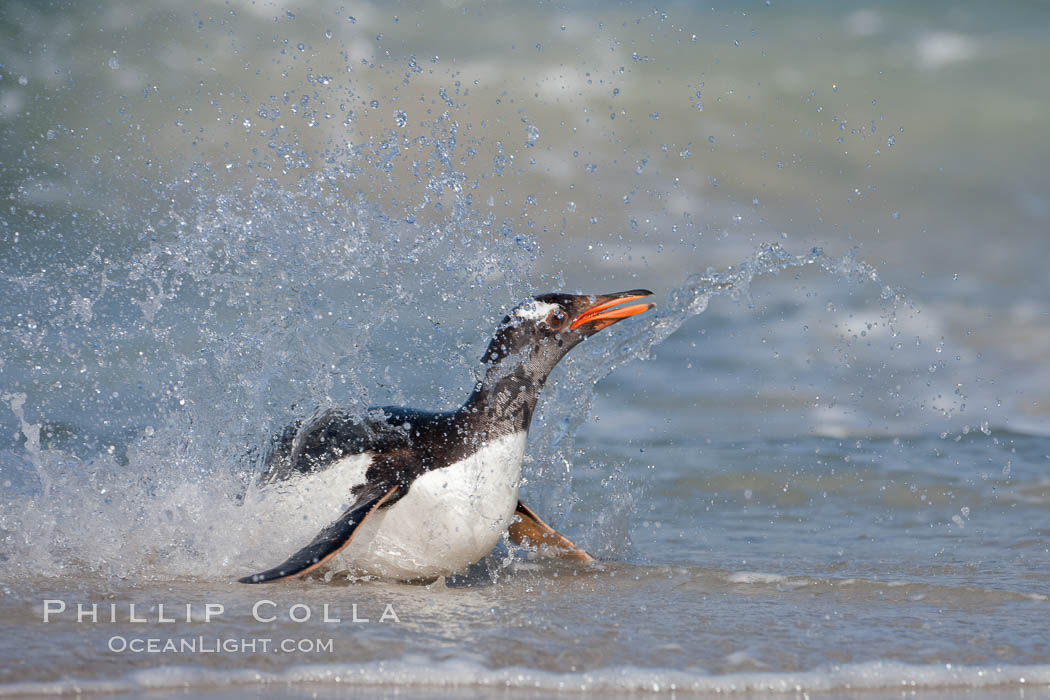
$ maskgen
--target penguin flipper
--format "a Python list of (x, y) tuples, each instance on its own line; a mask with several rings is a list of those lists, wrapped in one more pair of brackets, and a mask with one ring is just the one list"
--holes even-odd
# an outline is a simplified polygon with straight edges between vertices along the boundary
[(527, 540), (530, 545), (543, 549), (547, 549), (553, 556), (593, 564), (596, 560), (569, 540), (555, 531), (529, 508), (519, 501), (515, 512), (516, 520), (509, 528), (509, 537), (511, 542), (516, 545), (522, 545)]
[(272, 582), (308, 573), (324, 564), (346, 547), (351, 541), (358, 527), (397, 492), (400, 486), (395, 486), (372, 498), (365, 497), (359, 500), (342, 514), (340, 518), (325, 528), (305, 547), (294, 554), (281, 564), (268, 570), (238, 579), (240, 583), (251, 584)]

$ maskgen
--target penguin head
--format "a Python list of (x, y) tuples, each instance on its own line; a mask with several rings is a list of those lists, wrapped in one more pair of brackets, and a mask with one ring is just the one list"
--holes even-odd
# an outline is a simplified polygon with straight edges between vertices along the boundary
[(643, 313), (654, 307), (652, 303), (624, 305), (653, 294), (647, 290), (631, 290), (605, 295), (574, 295), (554, 293), (540, 295), (519, 305), (505, 317), (496, 332), (483, 360), (487, 363), (497, 364), (508, 358), (519, 357), (528, 374), (545, 378), (547, 374), (567, 352), (588, 337), (625, 318)]

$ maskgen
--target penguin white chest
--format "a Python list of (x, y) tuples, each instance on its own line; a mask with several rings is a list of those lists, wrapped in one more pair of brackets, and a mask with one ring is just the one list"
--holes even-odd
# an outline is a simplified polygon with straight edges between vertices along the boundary
[(517, 502), (526, 435), (524, 430), (486, 443), (478, 451), (448, 466), (425, 473), (412, 482), (406, 494), (392, 506), (378, 510), (362, 524), (349, 545), (336, 560), (336, 567), (385, 578), (406, 579), (429, 578), (457, 573), (489, 554), (512, 522)]

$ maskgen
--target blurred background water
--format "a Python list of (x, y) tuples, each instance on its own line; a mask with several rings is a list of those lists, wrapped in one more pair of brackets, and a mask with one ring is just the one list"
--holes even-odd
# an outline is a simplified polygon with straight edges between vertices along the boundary
[[(511, 692), (783, 691), (960, 687), (1010, 695), (1050, 683), (1050, 292), (1050, 145), (1043, 128), (1050, 101), (1050, 11), (1044, 3), (571, 3), (4, 2), (0, 7), (0, 551), (3, 573), (0, 694), (88, 689), (142, 692), (192, 682), (172, 666), (212, 667), (201, 688), (261, 681), (300, 692), (356, 686)], [(658, 310), (587, 341), (553, 375), (530, 438), (524, 489), (532, 506), (608, 563), (600, 572), (580, 572), (501, 550), (450, 589), (304, 583), (265, 592), (277, 600), (398, 605), (404, 625), (307, 629), (337, 638), (335, 655), (126, 656), (105, 651), (114, 627), (40, 623), (41, 600), (221, 601), (246, 610), (259, 594), (228, 583), (310, 535), (294, 503), (283, 514), (250, 511), (240, 503), (271, 433), (320, 406), (450, 408), (465, 398), (483, 345), (506, 309), (528, 295), (553, 290), (600, 292), (641, 287), (655, 290)], [(221, 636), (260, 634), (250, 615), (177, 632)]]

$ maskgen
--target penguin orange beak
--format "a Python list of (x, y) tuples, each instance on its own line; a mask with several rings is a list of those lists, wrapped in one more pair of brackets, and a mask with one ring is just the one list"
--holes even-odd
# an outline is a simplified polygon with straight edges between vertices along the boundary
[(588, 330), (595, 333), (623, 319), (643, 313), (653, 308), (655, 304), (649, 303), (624, 306), (622, 305), (653, 295), (652, 291), (640, 289), (606, 295), (594, 296), (595, 303), (582, 312), (573, 322), (570, 327), (572, 331), (586, 324), (591, 324)]

